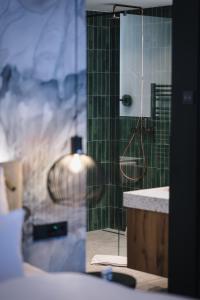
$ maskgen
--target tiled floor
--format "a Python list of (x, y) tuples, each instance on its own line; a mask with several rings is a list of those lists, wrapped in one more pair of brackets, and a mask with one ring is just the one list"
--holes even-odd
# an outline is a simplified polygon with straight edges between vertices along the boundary
[[(88, 232), (87, 239), (87, 272), (96, 271), (100, 271), (107, 267), (106, 266), (96, 265), (92, 265), (90, 264), (92, 257), (96, 254), (118, 255), (118, 236), (116, 233), (108, 232), (101, 230), (97, 230), (99, 231), (94, 231)], [(142, 272), (127, 268), (128, 267), (113, 267), (113, 271), (125, 273), (131, 275), (135, 277), (137, 282), (137, 288), (142, 290), (146, 290), (159, 291), (167, 288), (168, 283), (167, 278), (160, 277), (155, 275)], [(119, 255), (126, 256), (126, 235), (120, 235), (120, 240)]]

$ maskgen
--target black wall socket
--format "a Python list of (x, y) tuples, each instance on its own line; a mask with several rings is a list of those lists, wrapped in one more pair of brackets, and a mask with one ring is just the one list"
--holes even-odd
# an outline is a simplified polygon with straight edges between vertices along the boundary
[(48, 224), (37, 225), (33, 225), (33, 238), (35, 241), (39, 240), (52, 238), (57, 237), (66, 236), (67, 234), (67, 223), (66, 221), (64, 222), (60, 222)]

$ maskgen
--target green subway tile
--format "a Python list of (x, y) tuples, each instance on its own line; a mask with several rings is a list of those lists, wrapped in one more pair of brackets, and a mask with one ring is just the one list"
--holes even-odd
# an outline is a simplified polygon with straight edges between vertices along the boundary
[(107, 210), (107, 208), (102, 208), (101, 212), (102, 214), (102, 228), (107, 228), (108, 226)]
[(89, 95), (92, 95), (93, 93), (93, 83), (94, 79), (92, 74), (88, 74), (88, 84), (87, 82), (88, 86), (88, 91)]
[(92, 67), (93, 72), (93, 76), (95, 76), (95, 75), (98, 71), (98, 50), (93, 50), (93, 69)]

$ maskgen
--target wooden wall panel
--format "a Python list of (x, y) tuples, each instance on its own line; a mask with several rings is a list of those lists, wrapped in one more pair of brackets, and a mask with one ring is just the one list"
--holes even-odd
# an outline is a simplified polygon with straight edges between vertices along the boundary
[[(7, 197), (9, 208), (10, 210), (14, 210), (22, 207), (23, 205), (23, 175), (22, 162), (18, 161), (7, 161), (9, 162), (0, 163), (0, 166), (2, 166), (4, 170), (4, 174), (7, 185), (6, 191), (7, 193)], [(11, 189), (14, 188), (14, 190)]]

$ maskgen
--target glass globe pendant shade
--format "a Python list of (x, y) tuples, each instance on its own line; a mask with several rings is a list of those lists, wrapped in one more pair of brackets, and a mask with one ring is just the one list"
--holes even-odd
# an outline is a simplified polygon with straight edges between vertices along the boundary
[(54, 163), (50, 169), (48, 173), (47, 182), (47, 188), (51, 198), (55, 203), (65, 205), (80, 205), (81, 203), (85, 204), (85, 202), (91, 200), (95, 202), (95, 203), (99, 201), (102, 195), (103, 191), (103, 186), (101, 169), (91, 157), (83, 154), (82, 149), (82, 138), (77, 136), (71, 137), (71, 153), (63, 156)]

